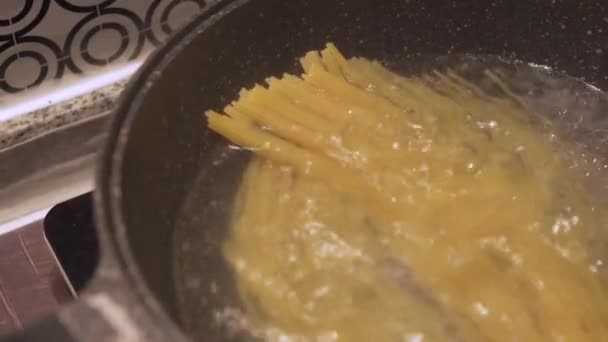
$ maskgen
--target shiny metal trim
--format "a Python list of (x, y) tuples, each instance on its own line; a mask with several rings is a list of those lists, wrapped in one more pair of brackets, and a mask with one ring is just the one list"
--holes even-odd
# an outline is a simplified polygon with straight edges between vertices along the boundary
[(60, 202), (92, 190), (94, 186), (94, 176), (98, 150), (106, 135), (104, 130), (109, 112), (105, 112), (60, 128), (25, 142), (13, 146), (0, 152), (0, 225), (21, 217), (50, 207)]

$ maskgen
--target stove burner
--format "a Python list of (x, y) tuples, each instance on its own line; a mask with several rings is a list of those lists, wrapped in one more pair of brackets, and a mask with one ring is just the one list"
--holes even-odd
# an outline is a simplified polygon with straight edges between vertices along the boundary
[(82, 291), (92, 276), (99, 260), (99, 246), (93, 218), (92, 193), (87, 193), (61, 203), (51, 209), (44, 220), (44, 234), (49, 244), (64, 272), (66, 279), (76, 294)]

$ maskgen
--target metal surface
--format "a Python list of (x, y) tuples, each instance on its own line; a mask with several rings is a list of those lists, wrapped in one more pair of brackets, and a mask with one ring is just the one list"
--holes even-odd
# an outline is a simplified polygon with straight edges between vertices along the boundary
[(14, 146), (0, 153), (0, 223), (5, 223), (31, 213), (48, 208), (62, 201), (92, 190), (94, 186), (93, 182), (95, 165), (97, 152), (105, 134), (103, 129), (109, 113), (102, 113), (91, 117)]

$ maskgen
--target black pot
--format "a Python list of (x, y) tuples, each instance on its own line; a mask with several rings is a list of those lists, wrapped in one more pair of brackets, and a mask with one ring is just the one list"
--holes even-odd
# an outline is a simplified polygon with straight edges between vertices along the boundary
[[(193, 191), (200, 191), (197, 201), (202, 204), (217, 195), (200, 188), (199, 170), (209, 163), (208, 153), (224, 141), (206, 128), (203, 110), (210, 108), (219, 109), (236, 96), (238, 89), (251, 86), (269, 76), (296, 70), (296, 59), (307, 51), (321, 48), (328, 41), (334, 41), (347, 56), (357, 55), (384, 60), (416, 58), (428, 55), (470, 54), (493, 55), (551, 66), (604, 89), (608, 88), (608, 2), (536, 0), (526, 1), (497, 0), (484, 2), (473, 0), (446, 1), (366, 0), (331, 1), (238, 0), (217, 2), (174, 36), (148, 60), (131, 82), (114, 117), (108, 140), (100, 160), (95, 201), (102, 255), (102, 261), (86, 295), (54, 316), (31, 327), (24, 334), (10, 337), (8, 341), (38, 340), (45, 341), (182, 341), (188, 338), (212, 341), (239, 340), (247, 337), (231, 334), (214, 320), (213, 311), (224, 304), (234, 302), (229, 273), (219, 252), (220, 243), (224, 237), (226, 211), (184, 210), (184, 198)], [(202, 281), (196, 302), (176, 294), (176, 279), (186, 276), (175, 269), (176, 235), (200, 250), (200, 269), (194, 270)], [(233, 192), (235, 185), (229, 178), (207, 180), (225, 182), (226, 193)], [(222, 284), (219, 291), (208, 283), (212, 279)]]

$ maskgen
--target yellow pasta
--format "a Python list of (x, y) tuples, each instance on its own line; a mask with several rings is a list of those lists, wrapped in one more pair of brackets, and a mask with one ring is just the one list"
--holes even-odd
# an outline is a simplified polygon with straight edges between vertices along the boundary
[(225, 255), (235, 271), (235, 277), (251, 333), (268, 341), (566, 341), (608, 341), (608, 293), (593, 265), (597, 262), (588, 247), (590, 237), (601, 236), (607, 219), (588, 205), (592, 199), (589, 190), (530, 122), (532, 116), (498, 75), (486, 73), (506, 95), (500, 98), (486, 94), (483, 89), (450, 70), (412, 78), (395, 74), (377, 62), (359, 58), (346, 59), (332, 43), (325, 50), (308, 52), (300, 61), (305, 74), (267, 79), (267, 88), (260, 85), (241, 93), (240, 98), (224, 109), (225, 114), (207, 111), (208, 127), (240, 146), (251, 150), (256, 154), (243, 176), (230, 233), (224, 247)]

